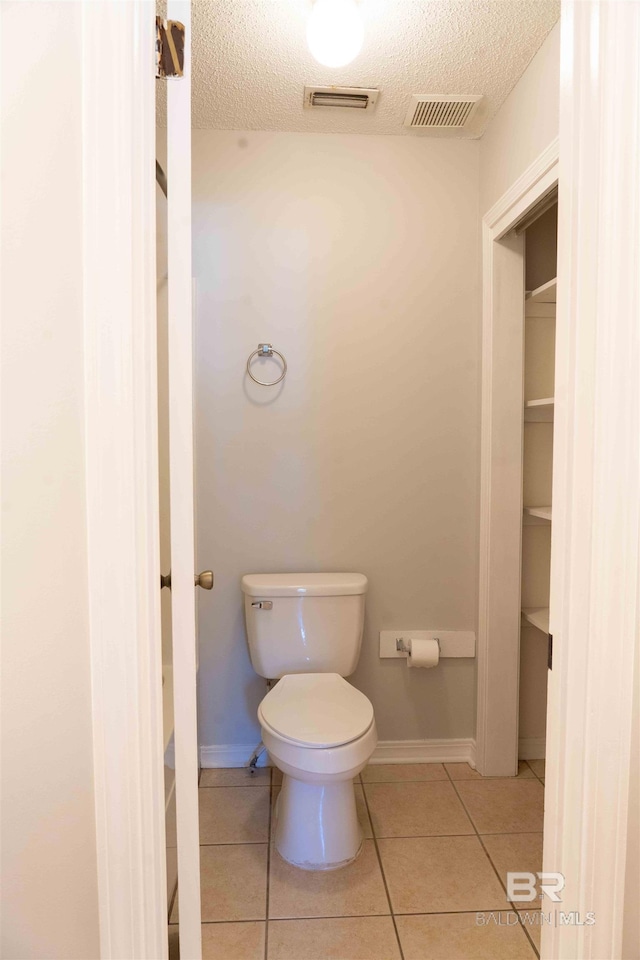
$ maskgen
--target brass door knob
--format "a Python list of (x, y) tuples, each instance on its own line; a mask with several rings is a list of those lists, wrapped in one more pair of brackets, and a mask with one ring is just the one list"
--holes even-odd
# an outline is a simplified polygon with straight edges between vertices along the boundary
[[(212, 590), (214, 583), (214, 575), (212, 571), (208, 570), (209, 571), (204, 571), (194, 577), (194, 581), (195, 585), (207, 590)], [(168, 587), (166, 588), (171, 589), (171, 571), (165, 575), (161, 575), (161, 588)]]
[(207, 590), (211, 590), (214, 584), (214, 575), (212, 571), (206, 570), (195, 576), (195, 585)]

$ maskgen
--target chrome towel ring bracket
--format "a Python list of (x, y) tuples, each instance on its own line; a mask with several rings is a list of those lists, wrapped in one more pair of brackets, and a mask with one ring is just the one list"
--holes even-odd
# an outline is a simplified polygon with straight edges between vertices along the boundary
[[(271, 386), (278, 384), (283, 380), (287, 372), (287, 363), (283, 354), (278, 351), (273, 349), (271, 343), (259, 343), (258, 349), (251, 353), (247, 361), (247, 373), (254, 382), (260, 385)], [(262, 381), (255, 377), (251, 369), (251, 362), (255, 356), (266, 357), (272, 357), (275, 355), (281, 359), (283, 367), (281, 375), (276, 379), (272, 381)]]

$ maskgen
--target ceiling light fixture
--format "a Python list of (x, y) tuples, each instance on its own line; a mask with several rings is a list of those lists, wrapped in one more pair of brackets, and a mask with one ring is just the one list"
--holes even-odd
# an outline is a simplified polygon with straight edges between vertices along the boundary
[(350, 63), (358, 54), (362, 47), (364, 36), (364, 28), (356, 0), (315, 0), (312, 12), (307, 25), (307, 38), (309, 49), (317, 61), (325, 66), (336, 68)]

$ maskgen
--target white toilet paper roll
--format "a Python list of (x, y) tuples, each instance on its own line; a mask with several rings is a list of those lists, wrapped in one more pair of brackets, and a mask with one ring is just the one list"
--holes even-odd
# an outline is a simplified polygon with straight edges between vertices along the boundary
[(409, 667), (431, 668), (437, 666), (439, 661), (439, 648), (438, 641), (434, 639), (411, 639), (411, 651), (407, 658), (407, 663)]

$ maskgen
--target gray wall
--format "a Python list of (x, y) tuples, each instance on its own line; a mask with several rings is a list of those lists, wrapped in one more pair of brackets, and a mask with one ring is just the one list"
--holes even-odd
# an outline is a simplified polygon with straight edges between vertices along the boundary
[[(378, 659), (378, 630), (388, 628), (475, 628), (477, 570), (479, 291), (478, 142), (386, 137), (194, 131), (193, 144), (194, 258), (197, 291), (196, 338), (197, 500), (198, 566), (216, 570), (217, 590), (199, 598), (201, 743), (206, 744), (252, 743), (260, 737), (255, 712), (266, 686), (252, 671), (246, 647), (239, 580), (246, 571), (361, 570), (371, 579), (361, 663), (352, 681), (373, 700), (381, 740), (474, 736), (475, 661), (446, 660), (434, 671), (408, 670), (403, 662)], [(247, 357), (261, 339), (270, 341), (287, 356), (290, 371), (281, 389), (255, 387), (243, 373)]]
[(480, 181), (481, 211), (483, 216), (527, 168), (558, 135), (559, 111), (560, 26), (559, 22), (551, 31), (519, 81), (487, 129), (481, 141), (481, 177)]

